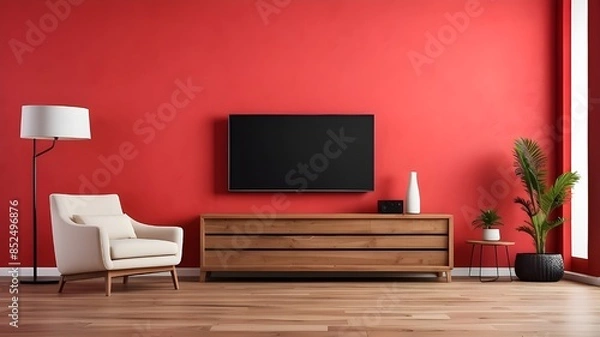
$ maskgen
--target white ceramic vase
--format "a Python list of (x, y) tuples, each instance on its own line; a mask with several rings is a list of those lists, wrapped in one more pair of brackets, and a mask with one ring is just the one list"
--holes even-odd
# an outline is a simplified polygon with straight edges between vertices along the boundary
[(483, 229), (483, 240), (486, 241), (499, 241), (500, 239), (500, 230), (496, 228), (491, 228), (487, 229)]
[(420, 214), (420, 193), (418, 184), (417, 173), (416, 171), (411, 171), (409, 175), (408, 190), (407, 188), (406, 200), (407, 208), (406, 212), (409, 214)]

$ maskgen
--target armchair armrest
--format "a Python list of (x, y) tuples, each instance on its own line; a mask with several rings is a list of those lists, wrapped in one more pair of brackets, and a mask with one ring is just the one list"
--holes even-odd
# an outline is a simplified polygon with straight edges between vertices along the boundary
[(75, 223), (71, 219), (58, 216), (58, 219), (54, 219), (53, 232), (53, 236), (57, 266), (60, 273), (65, 275), (106, 270), (112, 268), (112, 262), (110, 258), (110, 247), (108, 235), (103, 229), (92, 225), (83, 225)]
[(181, 255), (183, 243), (183, 228), (176, 226), (162, 226), (150, 225), (139, 222), (135, 220), (128, 216), (130, 219), (133, 226), (135, 232), (138, 238), (147, 239), (163, 240), (173, 242), (177, 244), (179, 248), (179, 255)]

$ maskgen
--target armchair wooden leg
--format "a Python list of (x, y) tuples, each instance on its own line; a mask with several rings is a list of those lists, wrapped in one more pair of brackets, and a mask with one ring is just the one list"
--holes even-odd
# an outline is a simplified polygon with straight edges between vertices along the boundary
[(126, 285), (128, 284), (128, 280), (129, 276), (124, 276), (123, 279), (123, 284)]
[(65, 283), (65, 277), (63, 276), (61, 276), (59, 282), (59, 286), (58, 293), (61, 293), (64, 287)]
[(108, 272), (105, 277), (105, 286), (106, 296), (111, 296), (111, 294), (112, 278), (110, 272)]
[(178, 278), (175, 266), (174, 265), (171, 271), (170, 271), (172, 278), (174, 286), (176, 290), (179, 290), (179, 287)]

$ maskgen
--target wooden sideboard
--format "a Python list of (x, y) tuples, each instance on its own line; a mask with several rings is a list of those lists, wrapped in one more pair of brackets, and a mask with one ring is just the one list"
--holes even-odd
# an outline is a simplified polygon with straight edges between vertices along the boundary
[(201, 282), (214, 271), (374, 271), (397, 272), (434, 272), (441, 278), (445, 272), (447, 282), (451, 281), (451, 271), (453, 267), (453, 215), (425, 214), (418, 215), (362, 213), (350, 214), (333, 214), (277, 214), (270, 218), (252, 214), (206, 214), (201, 216), (200, 231), (200, 258)]

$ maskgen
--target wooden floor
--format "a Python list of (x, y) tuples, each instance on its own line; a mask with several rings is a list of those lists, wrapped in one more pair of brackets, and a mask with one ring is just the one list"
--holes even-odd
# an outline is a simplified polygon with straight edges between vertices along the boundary
[(251, 337), (292, 336), (331, 337), (335, 336), (392, 337), (403, 336), (438, 337), (600, 337), (600, 288), (566, 281), (546, 284), (542, 283), (503, 282), (481, 283), (475, 279), (456, 278), (452, 283), (423, 280), (394, 280), (292, 281), (274, 280), (199, 283), (194, 280), (181, 280), (181, 290), (174, 290), (169, 278), (131, 277), (127, 287), (115, 281), (112, 297), (105, 297), (102, 279), (68, 283), (63, 294), (56, 294), (57, 285), (19, 285), (19, 329), (9, 327), (7, 278), (0, 279), (7, 295), (2, 295), (0, 336), (9, 331), (19, 336), (63, 337), (68, 336), (136, 337), (201, 336), (246, 336)]

